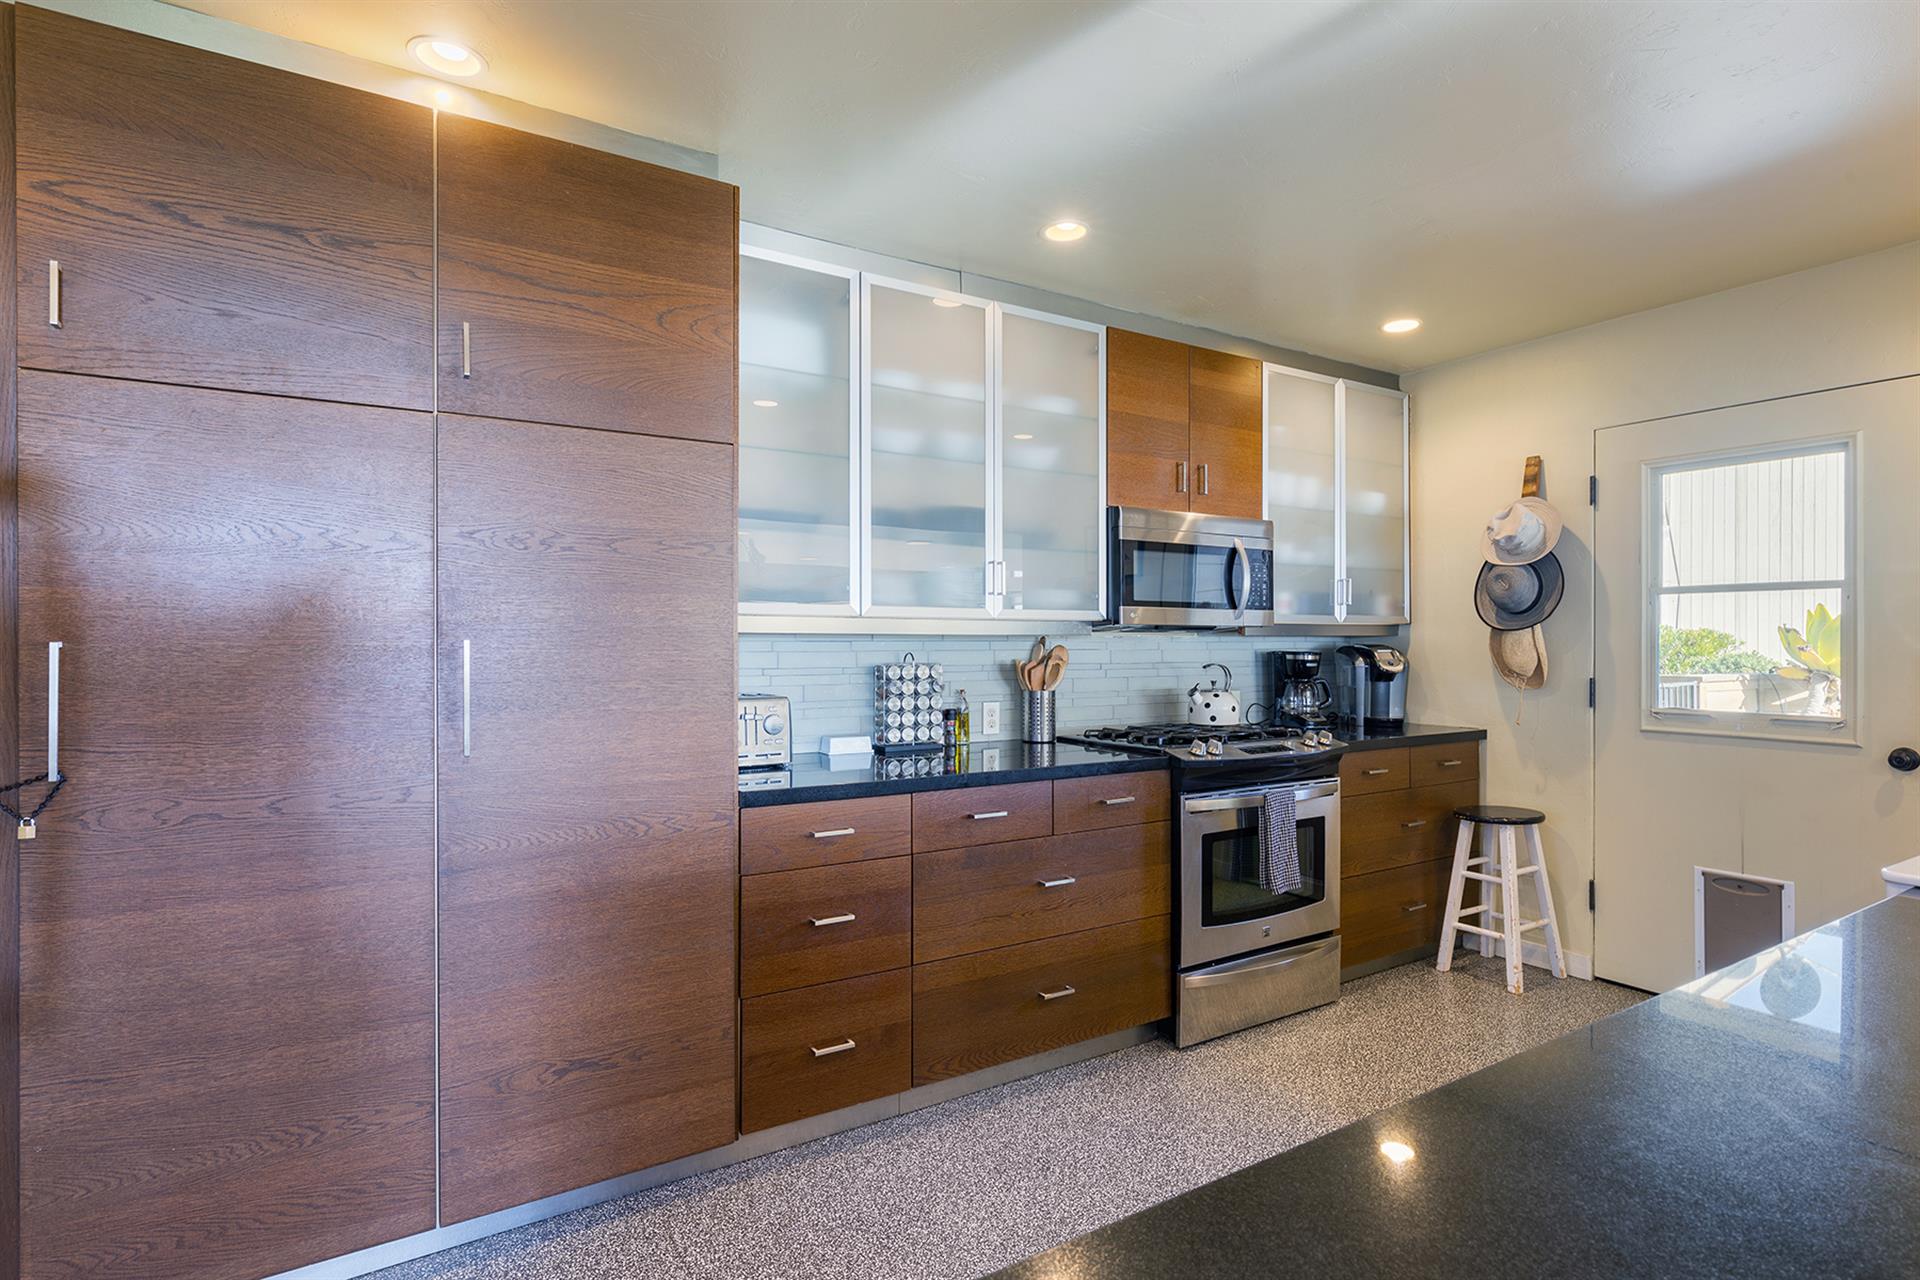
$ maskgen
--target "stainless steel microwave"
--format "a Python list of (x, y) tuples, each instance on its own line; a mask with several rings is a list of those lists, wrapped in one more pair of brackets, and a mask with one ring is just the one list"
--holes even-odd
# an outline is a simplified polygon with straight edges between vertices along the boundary
[(1109, 558), (1108, 626), (1231, 627), (1270, 625), (1273, 619), (1273, 527), (1269, 521), (1124, 507), (1108, 508)]

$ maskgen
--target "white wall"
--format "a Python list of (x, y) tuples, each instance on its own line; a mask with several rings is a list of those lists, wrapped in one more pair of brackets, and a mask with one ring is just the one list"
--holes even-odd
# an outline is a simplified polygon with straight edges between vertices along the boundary
[[(1410, 713), (1418, 720), (1487, 726), (1487, 800), (1536, 807), (1547, 813), (1546, 844), (1567, 948), (1590, 955), (1593, 926), (1584, 901), (1593, 858), (1592, 737), (1585, 692), (1593, 655), (1591, 516), (1585, 493), (1594, 455), (1593, 431), (1609, 426), (1920, 372), (1920, 242), (1645, 312), (1418, 372), (1402, 379), (1411, 399), (1415, 622), (1410, 633)], [(1517, 496), (1523, 460), (1532, 453), (1544, 459), (1546, 494), (1568, 519), (1559, 550), (1568, 578), (1565, 601), (1546, 627), (1551, 673), (1546, 688), (1521, 695), (1500, 681), (1488, 663), (1487, 632), (1472, 610), (1471, 591), (1481, 563), (1477, 535), (1489, 515)]]

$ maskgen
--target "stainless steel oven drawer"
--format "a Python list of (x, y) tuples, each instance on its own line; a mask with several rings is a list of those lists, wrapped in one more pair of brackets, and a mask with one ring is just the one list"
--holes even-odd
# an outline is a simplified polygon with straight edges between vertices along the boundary
[(1175, 1041), (1182, 1048), (1334, 1001), (1340, 992), (1340, 939), (1337, 935), (1237, 959), (1179, 974), (1176, 988)]

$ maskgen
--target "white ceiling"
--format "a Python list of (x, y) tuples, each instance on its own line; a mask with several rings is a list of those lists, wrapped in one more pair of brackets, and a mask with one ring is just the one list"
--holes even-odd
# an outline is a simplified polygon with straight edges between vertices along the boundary
[[(749, 220), (1384, 368), (1411, 369), (1920, 237), (1920, 5), (1904, 0), (1817, 3), (1362, 0), (1014, 4), (996, 0), (605, 2), (563, 0), (184, 0), (188, 8), (403, 68), (407, 38), (426, 32), (469, 41), (491, 62), (477, 88), (717, 154)], [(1091, 224), (1091, 237), (1066, 248), (1039, 239), (1042, 224), (1066, 215)], [(1379, 323), (1405, 313), (1427, 321), (1412, 337), (1383, 336)]]

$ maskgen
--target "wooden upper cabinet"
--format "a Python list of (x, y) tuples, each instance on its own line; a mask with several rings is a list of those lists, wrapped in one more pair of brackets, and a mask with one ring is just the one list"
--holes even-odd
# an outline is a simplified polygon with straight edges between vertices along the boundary
[(419, 106), (22, 5), (17, 12), (18, 359), (24, 367), (421, 410), (431, 407), (433, 115)]
[(1184, 344), (1110, 327), (1107, 337), (1107, 375), (1108, 503), (1113, 505), (1165, 510), (1187, 510), (1189, 503), (1189, 348)]
[(1192, 474), (1188, 505), (1193, 512), (1258, 519), (1263, 516), (1263, 481), (1262, 363), (1257, 360), (1196, 347), (1191, 349), (1190, 461)]
[(735, 693), (733, 449), (714, 444), (442, 414), (439, 427), (439, 713), (441, 1221), (450, 1224), (725, 1144), (735, 1136), (737, 817), (732, 717)]
[(438, 128), (439, 402), (441, 411), (731, 443), (737, 431), (737, 188), (717, 181), (458, 116), (442, 115)]

